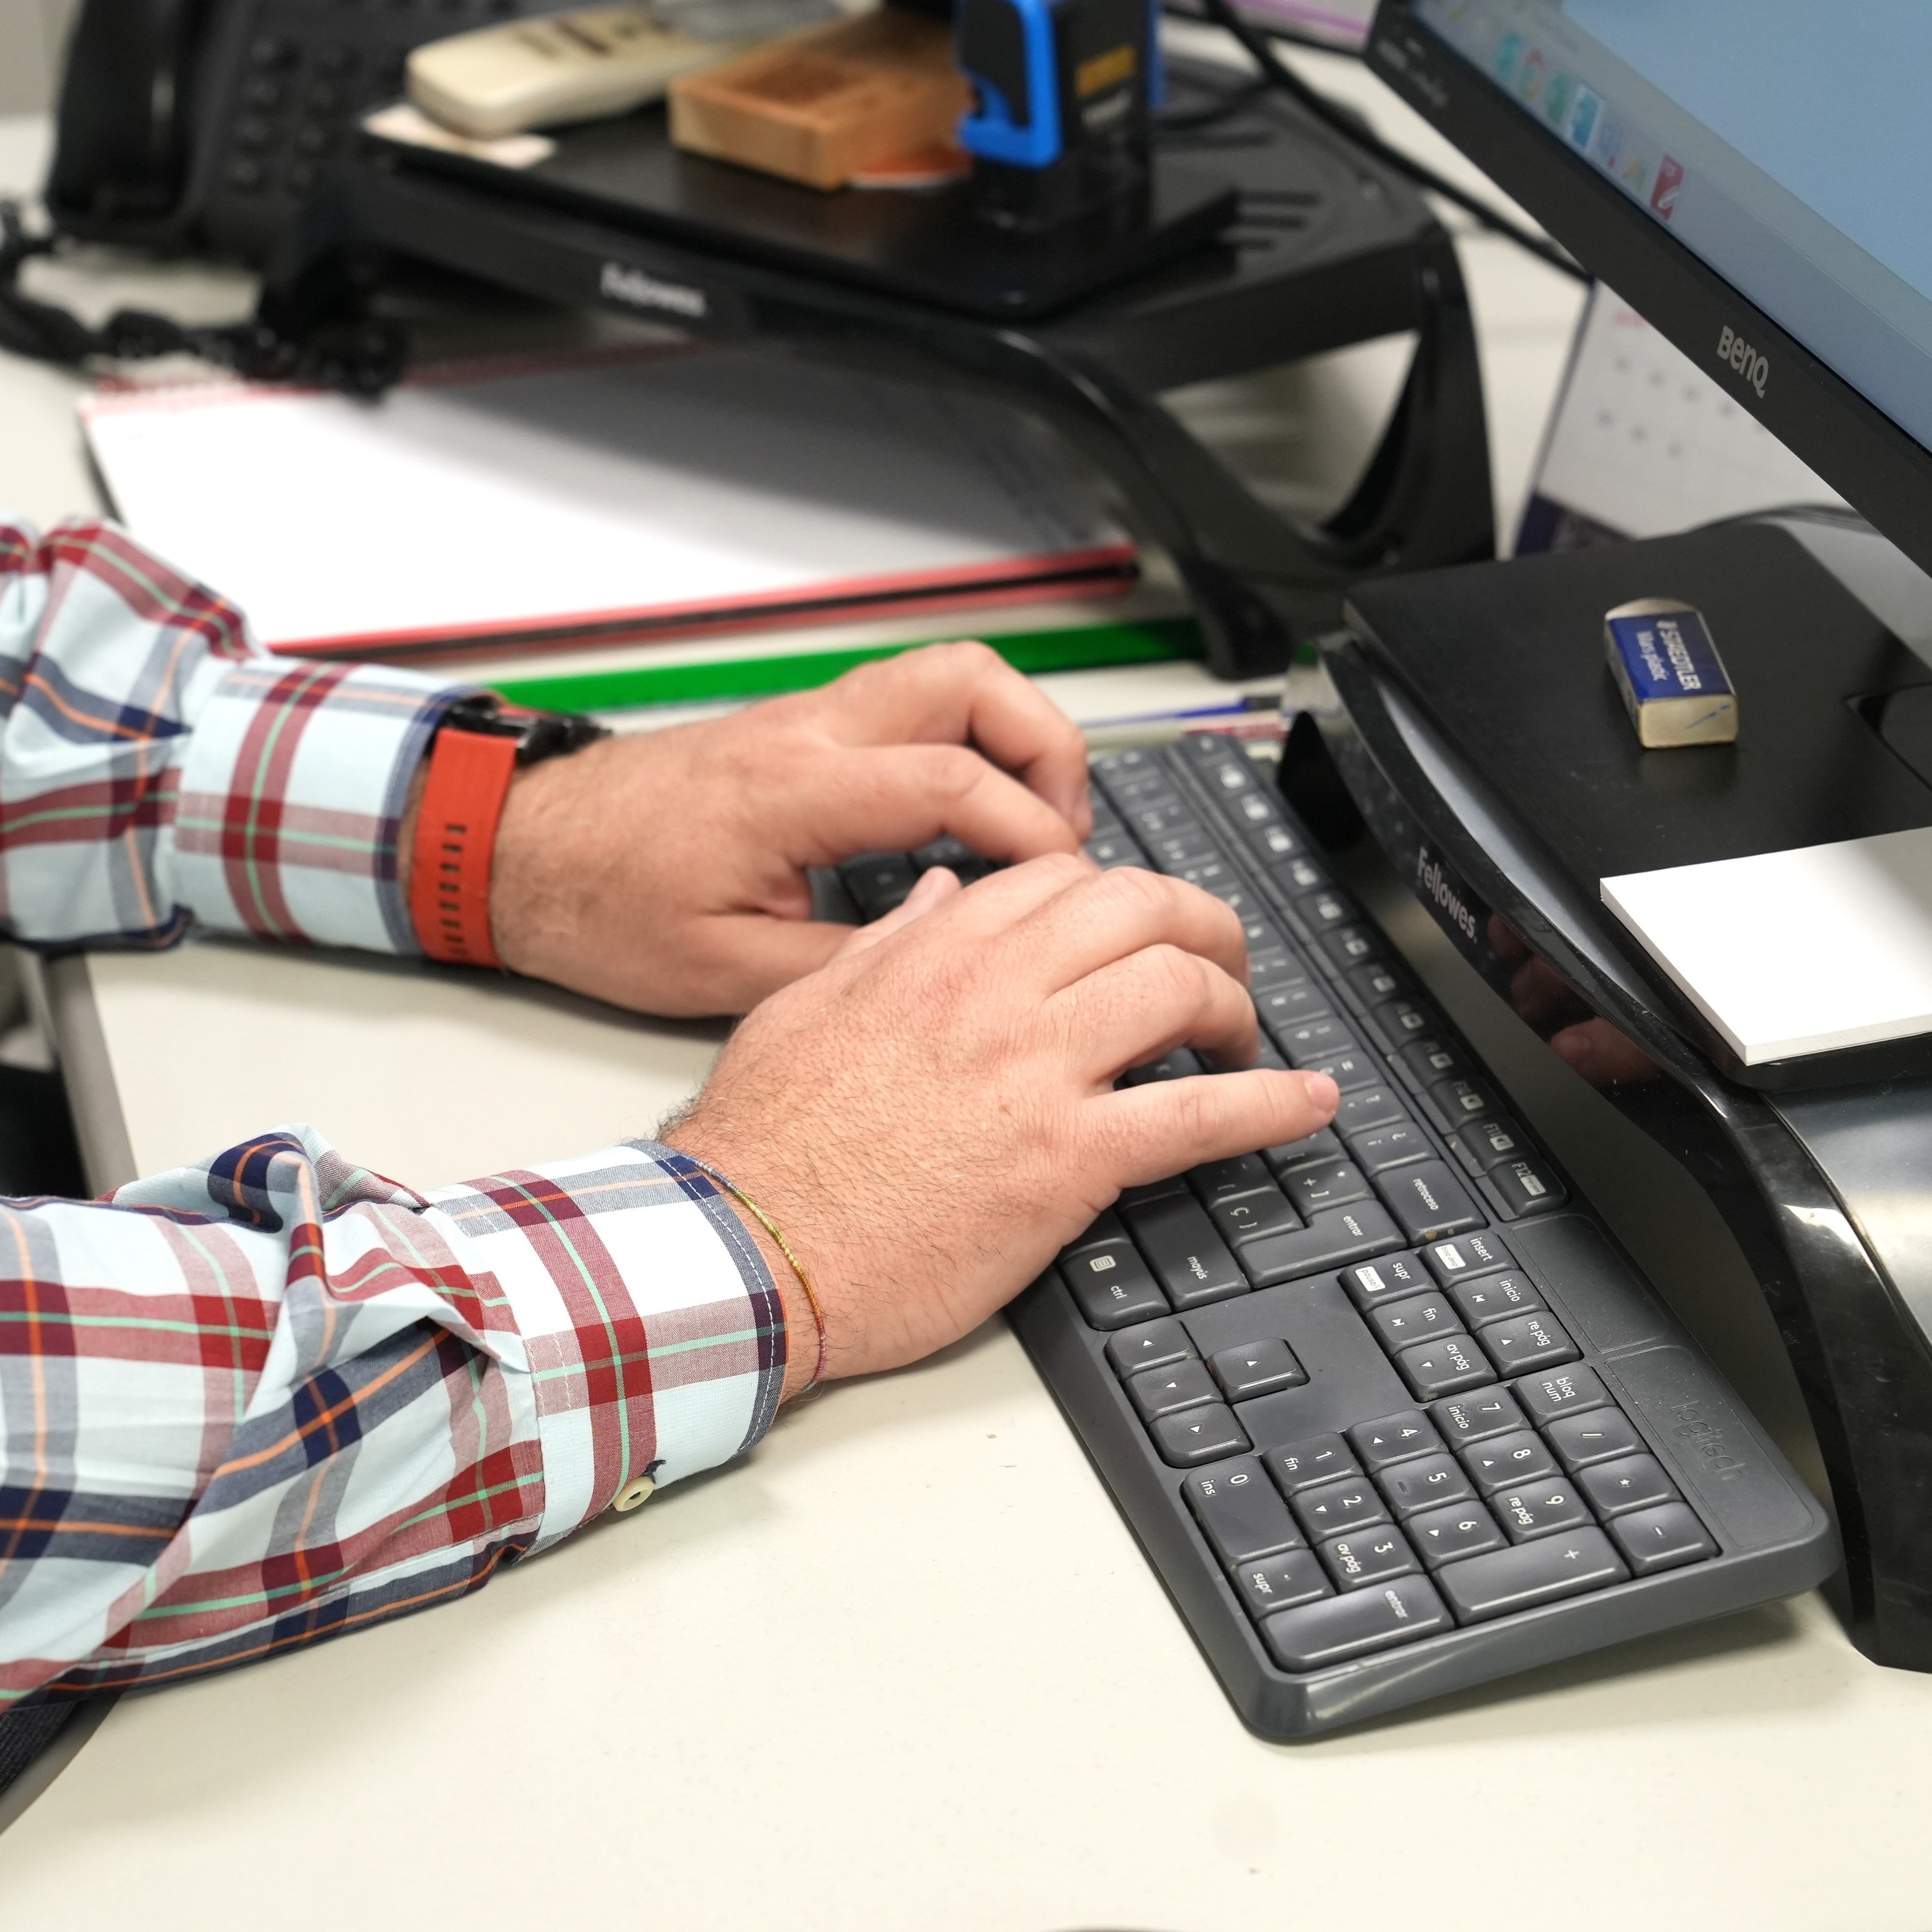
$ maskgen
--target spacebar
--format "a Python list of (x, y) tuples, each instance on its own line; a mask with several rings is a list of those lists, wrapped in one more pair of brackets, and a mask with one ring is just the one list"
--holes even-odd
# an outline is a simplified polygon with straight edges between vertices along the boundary
[(1404, 1245), (1394, 1220), (1378, 1204), (1364, 1203), (1316, 1212), (1304, 1229), (1262, 1238), (1240, 1246), (1235, 1252), (1256, 1287), (1265, 1287), (1311, 1272), (1361, 1260)]

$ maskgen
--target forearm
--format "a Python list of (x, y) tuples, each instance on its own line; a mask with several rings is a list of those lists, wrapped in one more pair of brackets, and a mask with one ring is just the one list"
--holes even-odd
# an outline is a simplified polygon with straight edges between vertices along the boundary
[(0, 514), (0, 928), (24, 944), (56, 945), (90, 940), (166, 945), (194, 924), (271, 938), (412, 952), (416, 946), (396, 874), (400, 820), (431, 732), (457, 692), (412, 674), (376, 667), (280, 663), (255, 653), (240, 613), (103, 524), (64, 524), (43, 538)]
[(504, 1562), (549, 1546), (616, 1504), (740, 1454), (764, 1432), (777, 1405), (790, 1340), (772, 1278), (743, 1220), (689, 1163), (646, 1144), (417, 1196), (353, 1168), (311, 1135), (290, 1130), (125, 1190), (112, 1202), (0, 1208), (14, 1279), (1, 1281), (0, 1481), (13, 1520), (0, 1552), (0, 1701), (161, 1682), (251, 1660), (477, 1588)]

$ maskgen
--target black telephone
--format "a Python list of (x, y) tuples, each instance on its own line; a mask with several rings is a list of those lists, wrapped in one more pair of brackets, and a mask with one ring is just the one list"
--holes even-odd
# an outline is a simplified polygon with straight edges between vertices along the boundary
[(84, 0), (70, 40), (58, 110), (56, 154), (44, 195), (49, 214), (60, 231), (76, 237), (262, 261), (320, 181), (330, 160), (352, 144), (357, 120), (371, 107), (402, 94), (404, 60), (412, 47), (506, 17), (555, 10), (562, 0)]

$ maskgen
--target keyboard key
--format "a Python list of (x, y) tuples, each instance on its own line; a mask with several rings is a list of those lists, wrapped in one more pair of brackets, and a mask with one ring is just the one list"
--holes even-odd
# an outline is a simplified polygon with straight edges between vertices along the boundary
[(1468, 1078), (1474, 1071), (1463, 1056), (1447, 1042), (1426, 1039), (1403, 1047), (1396, 1055), (1397, 1063), (1412, 1076), (1419, 1088), (1429, 1088), (1439, 1082), (1456, 1077)]
[(1487, 1090), (1475, 1082), (1465, 1078), (1448, 1078), (1426, 1088), (1424, 1097), (1426, 1106), (1445, 1131), (1455, 1131), (1465, 1121), (1493, 1112), (1497, 1102)]
[(1128, 1087), (1198, 1075), (1205, 1070), (1199, 1058), (1187, 1048), (1178, 1048), (1157, 1060), (1127, 1070), (1121, 1077), (1120, 1084)]
[(1332, 1596), (1334, 1593), (1323, 1564), (1311, 1550), (1304, 1548), (1238, 1566), (1234, 1572), (1234, 1582), (1250, 1612), (1256, 1617)]
[(1384, 1211), (1374, 1203), (1364, 1203), (1316, 1214), (1303, 1231), (1272, 1236), (1250, 1243), (1238, 1250), (1238, 1258), (1256, 1286), (1265, 1286), (1321, 1270), (1336, 1268), (1401, 1246), (1400, 1236)]
[(1312, 1019), (1278, 1030), (1276, 1036), (1286, 1057), (1297, 1068), (1311, 1068), (1360, 1051), (1347, 1023), (1333, 1017)]
[(1308, 1021), (1332, 1016), (1332, 1005), (1325, 992), (1305, 980), (1295, 983), (1277, 986), (1262, 992), (1251, 988), (1258, 1017), (1278, 1040)]
[(1191, 830), (1150, 840), (1147, 849), (1155, 867), (1164, 873), (1176, 875), (1190, 867), (1217, 859), (1219, 853), (1213, 841), (1199, 830)]
[(1239, 795), (1229, 802), (1232, 817), (1248, 825), (1262, 825), (1276, 821), (1281, 815), (1274, 800), (1259, 791)]
[(952, 835), (944, 835), (914, 850), (908, 855), (920, 872), (940, 866), (952, 869), (965, 879), (982, 875), (989, 862)]
[(1484, 1621), (1624, 1581), (1630, 1572), (1601, 1530), (1587, 1528), (1447, 1564), (1436, 1573), (1435, 1582), (1460, 1622)]
[(1090, 761), (1090, 776), (1099, 781), (1109, 792), (1144, 774), (1162, 769), (1159, 750), (1150, 747), (1140, 746), (1098, 754)]
[(1474, 1501), (1475, 1492), (1465, 1471), (1451, 1456), (1440, 1454), (1396, 1465), (1382, 1472), (1378, 1480), (1392, 1514), (1399, 1521), (1432, 1508)]
[(1346, 983), (1364, 1005), (1372, 1010), (1390, 1000), (1406, 993), (1407, 981), (1397, 970), (1384, 962), (1379, 961), (1350, 969), (1346, 975)]
[(1432, 1008), (1411, 998), (1401, 997), (1383, 1001), (1372, 1008), (1372, 1016), (1392, 1045), (1399, 1047), (1408, 1042), (1440, 1036), (1444, 1030), (1442, 1019)]
[(1564, 1327), (1546, 1311), (1537, 1311), (1493, 1322), (1482, 1331), (1480, 1343), (1504, 1376), (1543, 1369), (1577, 1359), (1580, 1353)]
[(1486, 1217), (1480, 1212), (1445, 1162), (1434, 1159), (1408, 1165), (1377, 1176), (1375, 1186), (1410, 1243), (1433, 1241), (1482, 1225)]
[(1187, 883), (1218, 897), (1227, 889), (1240, 886), (1243, 883), (1227, 860), (1216, 856), (1197, 861), (1182, 868), (1177, 875)]
[(1340, 1277), (1342, 1286), (1358, 1307), (1365, 1310), (1378, 1304), (1430, 1290), (1436, 1285), (1413, 1254), (1396, 1254), (1376, 1262), (1342, 1270)]
[(1350, 1593), (1270, 1616), (1260, 1626), (1264, 1640), (1282, 1668), (1292, 1672), (1311, 1672), (1421, 1638), (1450, 1628), (1450, 1617), (1435, 1588), (1419, 1574), (1396, 1579), (1378, 1588)]
[(1423, 1260), (1438, 1282), (1446, 1287), (1460, 1280), (1517, 1266), (1514, 1256), (1496, 1235), (1485, 1232), (1436, 1243), (1424, 1252)]
[(1302, 842), (1286, 826), (1277, 822), (1256, 825), (1246, 834), (1249, 848), (1264, 865), (1295, 856), (1303, 850)]
[(1412, 1457), (1440, 1452), (1444, 1446), (1439, 1435), (1422, 1412), (1412, 1409), (1350, 1428), (1348, 1438), (1363, 1467), (1373, 1473)]
[(1298, 1490), (1291, 1499), (1295, 1515), (1312, 1540), (1388, 1521), (1388, 1512), (1373, 1484), (1360, 1474)]
[(1251, 993), (1257, 996), (1271, 989), (1310, 983), (1310, 974), (1300, 962), (1282, 948), (1250, 953), (1249, 981)]
[(1125, 1217), (1157, 1280), (1175, 1309), (1198, 1307), (1247, 1291), (1247, 1280), (1217, 1234), (1208, 1216), (1192, 1198), (1180, 1194), (1126, 1209)]
[(1325, 1128), (1298, 1142), (1280, 1144), (1262, 1150), (1264, 1160), (1280, 1179), (1291, 1170), (1317, 1162), (1339, 1160), (1342, 1157), (1342, 1144), (1332, 1130)]
[(1474, 1173), (1484, 1173), (1510, 1159), (1521, 1156), (1532, 1150), (1526, 1137), (1510, 1117), (1498, 1112), (1460, 1126), (1452, 1139), (1452, 1147), (1464, 1166)]
[(1542, 1309), (1542, 1298), (1527, 1277), (1516, 1271), (1507, 1271), (1469, 1280), (1457, 1280), (1450, 1285), (1450, 1294), (1465, 1318), (1465, 1324), (1473, 1330), (1510, 1316)]
[(1224, 1565), (1231, 1566), (1305, 1546), (1305, 1540), (1287, 1506), (1252, 1457), (1245, 1457), (1192, 1474), (1183, 1482), (1183, 1492), (1204, 1535)]
[(1231, 1402), (1248, 1400), (1306, 1382), (1309, 1377), (1286, 1341), (1272, 1339), (1220, 1352), (1209, 1359), (1213, 1373)]
[(1538, 1160), (1526, 1157), (1512, 1160), (1493, 1169), (1486, 1177), (1513, 1213), (1520, 1216), (1552, 1210), (1566, 1203), (1568, 1191), (1553, 1172)]
[(1087, 1251), (1106, 1247), (1118, 1247), (1126, 1245), (1129, 1240), (1124, 1227), (1114, 1210), (1102, 1211), (1082, 1234), (1062, 1249), (1058, 1258), (1063, 1263)]
[(1317, 1552), (1338, 1589), (1348, 1593), (1415, 1572), (1420, 1566), (1401, 1531), (1387, 1525), (1331, 1538), (1317, 1546)]
[(1136, 844), (1124, 831), (1096, 836), (1088, 840), (1082, 850), (1100, 869), (1112, 869), (1124, 866), (1144, 867), (1146, 860)]
[(1360, 930), (1353, 922), (1360, 919), (1360, 909), (1347, 895), (1325, 886), (1293, 898), (1294, 910), (1312, 934), (1320, 935)]
[(1144, 1420), (1152, 1423), (1159, 1418), (1220, 1400), (1220, 1392), (1200, 1361), (1190, 1359), (1167, 1366), (1142, 1371), (1126, 1379), (1126, 1391)]
[(1159, 1451), (1170, 1466), (1189, 1467), (1246, 1454), (1252, 1445), (1230, 1410), (1219, 1402), (1162, 1417), (1151, 1424), (1150, 1430)]
[(1154, 1321), (1114, 1334), (1107, 1344), (1106, 1352), (1117, 1374), (1124, 1377), (1142, 1370), (1157, 1368), (1195, 1358), (1196, 1350), (1180, 1322), (1167, 1318)]
[(1385, 1064), (1359, 1048), (1352, 1052), (1311, 1062), (1302, 1061), (1296, 1063), (1304, 1070), (1325, 1073), (1334, 1080), (1342, 1093), (1375, 1084), (1385, 1076)]
[(1172, 802), (1176, 796), (1174, 779), (1166, 770), (1156, 768), (1117, 781), (1111, 788), (1113, 799), (1118, 808), (1124, 810)]
[(1144, 1262), (1131, 1246), (1102, 1250), (1062, 1264), (1060, 1272), (1090, 1326), (1105, 1330), (1119, 1329), (1170, 1312), (1169, 1305)]
[(912, 861), (902, 854), (872, 854), (856, 857), (839, 868), (842, 878), (865, 920), (874, 920), (897, 908), (910, 893), (919, 876)]
[(1343, 1095), (1334, 1122), (1336, 1130), (1346, 1138), (1367, 1129), (1408, 1120), (1407, 1108), (1391, 1088), (1378, 1083)]
[(1358, 1166), (1371, 1175), (1417, 1160), (1434, 1158), (1435, 1149), (1420, 1129), (1412, 1122), (1405, 1120), (1376, 1128), (1355, 1135), (1349, 1142), (1349, 1152)]
[(1438, 1291), (1395, 1301), (1376, 1304), (1367, 1311), (1370, 1324), (1384, 1346), (1391, 1352), (1432, 1337), (1460, 1330), (1462, 1325), (1451, 1303)]
[(1609, 1530), (1636, 1574), (1644, 1575), (1717, 1556), (1717, 1546), (1689, 1508), (1680, 1502), (1612, 1519)]
[(1189, 1171), (1187, 1178), (1203, 1203), (1211, 1207), (1216, 1198), (1248, 1192), (1273, 1185), (1272, 1176), (1258, 1154), (1247, 1154), (1204, 1164)]
[(1678, 1491), (1654, 1458), (1646, 1454), (1589, 1466), (1578, 1476), (1578, 1485), (1599, 1516), (1606, 1518), (1680, 1500)]
[(1352, 1162), (1338, 1162), (1329, 1164), (1304, 1167), (1283, 1177), (1281, 1185), (1283, 1191), (1299, 1212), (1307, 1216), (1327, 1208), (1342, 1206), (1369, 1198), (1370, 1191), (1365, 1178)]
[(1468, 1334), (1458, 1332), (1442, 1336), (1400, 1352), (1392, 1358), (1414, 1395), (1424, 1401), (1492, 1382), (1495, 1373)]
[(1304, 894), (1314, 892), (1328, 885), (1328, 877), (1322, 868), (1305, 854), (1271, 863), (1268, 868), (1269, 874), (1285, 894), (1292, 898)]
[(1282, 1235), (1301, 1228), (1303, 1222), (1280, 1188), (1270, 1183), (1266, 1186), (1246, 1193), (1216, 1197), (1209, 1205), (1210, 1214), (1225, 1239), (1236, 1247), (1268, 1237)]
[(1115, 1204), (1123, 1214), (1130, 1208), (1149, 1201), (1178, 1195), (1185, 1196), (1189, 1192), (1185, 1175), (1176, 1175), (1160, 1181), (1142, 1184), (1123, 1190)]
[(1531, 1430), (1522, 1430), (1472, 1445), (1462, 1450), (1462, 1460), (1480, 1492), (1486, 1495), (1534, 1484), (1558, 1474), (1555, 1459), (1543, 1439)]
[(1432, 1570), (1448, 1562), (1504, 1547), (1505, 1539), (1491, 1516), (1480, 1502), (1472, 1501), (1436, 1510), (1411, 1519), (1403, 1526), (1412, 1545), (1426, 1567)]
[(1294, 1443), (1268, 1454), (1265, 1466), (1282, 1492), (1291, 1496), (1311, 1486), (1362, 1473), (1352, 1450), (1340, 1436), (1326, 1435)]
[(1372, 929), (1358, 926), (1349, 926), (1321, 933), (1317, 944), (1337, 972), (1343, 972), (1381, 958), (1385, 950), (1384, 944)]
[(1146, 843), (1182, 832), (1202, 833), (1202, 830), (1186, 807), (1177, 802), (1157, 802), (1124, 808), (1123, 815), (1130, 830)]
[(1587, 1502), (1566, 1478), (1527, 1489), (1503, 1490), (1490, 1498), (1490, 1506), (1511, 1541), (1520, 1543), (1590, 1525), (1593, 1520)]
[(1434, 1403), (1429, 1412), (1432, 1420), (1451, 1447), (1462, 1448), (1527, 1427), (1527, 1421), (1520, 1406), (1505, 1390), (1491, 1388), (1470, 1396), (1449, 1399)]
[(1522, 1378), (1511, 1384), (1512, 1392), (1536, 1423), (1546, 1426), (1559, 1417), (1610, 1405), (1612, 1398), (1594, 1371), (1580, 1367), (1553, 1371)]
[(1597, 1463), (1646, 1452), (1647, 1446), (1629, 1419), (1618, 1409), (1604, 1408), (1581, 1414), (1561, 1416), (1549, 1425), (1546, 1434), (1566, 1470), (1573, 1472)]

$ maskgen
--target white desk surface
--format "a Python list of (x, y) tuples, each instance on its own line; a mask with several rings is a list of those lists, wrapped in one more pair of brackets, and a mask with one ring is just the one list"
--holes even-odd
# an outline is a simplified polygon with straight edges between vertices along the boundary
[[(832, 1390), (790, 1412), (745, 1465), (680, 1486), (455, 1605), (229, 1676), (125, 1700), (0, 1844), (0, 1924), (28, 1928), (412, 1927), (957, 1928), (962, 1932), (1456, 1923), (1459, 1911), (1563, 1927), (1912, 1932), (1932, 1921), (1919, 1836), (1931, 1790), (1932, 1680), (1870, 1667), (1812, 1598), (1585, 1658), (1312, 1745), (1270, 1747), (1242, 1730), (1017, 1345), (998, 1322), (918, 1369)], [(63, 1039), (97, 1163), (150, 1169), (286, 1118), (310, 1118), (362, 1161), (424, 1183), (584, 1148), (648, 1126), (703, 1074), (716, 1033), (632, 1022), (552, 993), (381, 962), (206, 944), (160, 956), (98, 956), (58, 980)], [(1490, 382), (1500, 497), (1513, 517), (1576, 307), (1573, 292), (1496, 244), (1468, 250)], [(44, 516), (91, 505), (70, 414), (73, 380), (0, 358), (0, 498)], [(31, 156), (35, 130), (0, 123), (0, 182)], [(200, 300), (224, 298), (220, 278), (189, 278)]]

